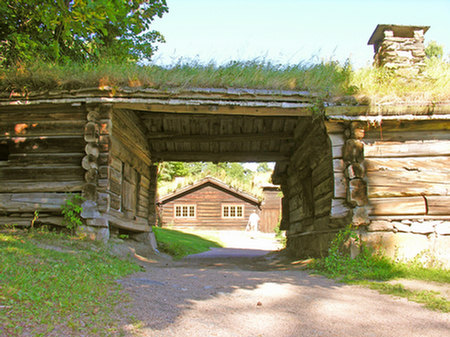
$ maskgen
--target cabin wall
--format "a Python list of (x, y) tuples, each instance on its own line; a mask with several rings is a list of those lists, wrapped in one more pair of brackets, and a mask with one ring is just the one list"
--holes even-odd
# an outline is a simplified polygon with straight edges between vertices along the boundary
[(153, 191), (155, 184), (151, 181), (156, 179), (155, 171), (153, 175), (150, 168), (152, 164), (145, 131), (140, 120), (133, 111), (110, 109), (104, 113), (102, 123), (108, 127), (102, 129), (102, 142), (109, 150), (104, 152), (108, 158), (99, 169), (101, 182), (99, 191), (105, 194), (108, 206), (104, 208), (110, 224), (113, 228), (130, 231), (147, 232), (151, 231), (148, 220), (151, 215), (149, 212), (150, 202), (154, 196), (155, 191)]
[(61, 206), (69, 193), (81, 194), (85, 183), (85, 170), (81, 167), (82, 158), (86, 155), (85, 151), (84, 128), (86, 123), (87, 111), (83, 105), (36, 106), (28, 105), (24, 106), (4, 107), (0, 109), (0, 223), (22, 226), (30, 226), (35, 210), (39, 213), (37, 220), (46, 223), (62, 225)]
[[(218, 229), (237, 230), (245, 230), (250, 215), (254, 210), (258, 211), (258, 205), (239, 198), (231, 194), (209, 185), (165, 203), (160, 206), (160, 214), (163, 226), (205, 229), (209, 229), (214, 230)], [(243, 217), (234, 219), (230, 218), (222, 218), (222, 204), (239, 205), (244, 205)], [(176, 218), (174, 215), (176, 204), (192, 205), (196, 205), (196, 218)]]
[(365, 133), (363, 140), (364, 144), (364, 164), (367, 186), (368, 205), (367, 210), (367, 219), (361, 228), (362, 237), (367, 243), (375, 248), (380, 248), (389, 255), (401, 259), (408, 259), (419, 256), (423, 259), (434, 260), (450, 265), (450, 187), (450, 121), (395, 121), (373, 126), (363, 125)]
[(330, 221), (334, 184), (332, 158), (332, 145), (322, 121), (318, 119), (314, 121), (300, 123), (295, 132), (297, 146), (289, 161), (286, 175), (280, 179), (282, 191), (284, 196), (282, 203), (283, 209), (282, 229), (287, 229), (287, 248), (290, 253), (297, 256), (304, 256), (319, 255), (327, 250), (330, 239), (336, 232), (336, 224)]

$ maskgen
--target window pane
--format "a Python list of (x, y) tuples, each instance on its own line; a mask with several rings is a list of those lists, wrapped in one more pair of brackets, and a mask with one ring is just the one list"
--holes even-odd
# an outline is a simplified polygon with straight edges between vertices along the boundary
[(235, 217), (236, 215), (236, 207), (234, 206), (230, 206), (230, 215), (231, 217)]
[(237, 215), (238, 217), (242, 217), (243, 213), (242, 215), (243, 212), (241, 211), (243, 211), (242, 206), (237, 206)]
[(187, 217), (188, 215), (188, 207), (187, 206), (183, 206), (183, 217)]
[(181, 206), (176, 206), (175, 211), (175, 216), (177, 217), (181, 217)]
[(223, 215), (224, 217), (228, 217), (229, 215), (229, 208), (228, 206), (224, 206), (223, 209)]
[(193, 206), (189, 206), (189, 216), (191, 217), (195, 217), (195, 207)]

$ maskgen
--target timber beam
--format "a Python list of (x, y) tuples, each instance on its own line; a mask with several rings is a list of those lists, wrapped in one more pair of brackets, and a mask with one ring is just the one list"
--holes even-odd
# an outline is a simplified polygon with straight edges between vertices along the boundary
[(277, 152), (222, 152), (218, 153), (208, 152), (172, 152), (168, 151), (166, 152), (152, 152), (152, 157), (154, 161), (179, 161), (192, 162), (201, 161), (224, 162), (269, 162), (287, 160), (289, 157), (287, 153)]

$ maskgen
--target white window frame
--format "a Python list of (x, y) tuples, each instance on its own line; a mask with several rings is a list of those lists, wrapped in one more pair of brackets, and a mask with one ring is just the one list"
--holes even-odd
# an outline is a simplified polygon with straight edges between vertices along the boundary
[[(174, 207), (174, 218), (196, 218), (197, 213), (195, 204), (175, 204)], [(180, 215), (177, 215), (177, 207), (180, 211)], [(192, 209), (193, 211), (193, 216), (191, 213)], [(184, 213), (184, 210), (186, 210), (186, 213)]]
[[(229, 219), (240, 219), (244, 218), (245, 209), (245, 205), (243, 204), (222, 204), (221, 215), (222, 218)], [(239, 206), (241, 209), (241, 213), (242, 214), (238, 215), (238, 210)], [(227, 215), (225, 215), (225, 211), (227, 208)], [(230, 214), (234, 213), (234, 215)]]

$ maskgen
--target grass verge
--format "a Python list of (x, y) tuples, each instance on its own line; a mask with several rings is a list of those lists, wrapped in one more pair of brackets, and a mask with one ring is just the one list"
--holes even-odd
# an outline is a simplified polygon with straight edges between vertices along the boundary
[(152, 227), (158, 243), (158, 248), (162, 251), (178, 259), (188, 255), (199, 253), (209, 250), (212, 247), (221, 247), (220, 243), (217, 242), (212, 239), (208, 239), (195, 235), (175, 230), (156, 227)]
[(120, 329), (114, 319), (113, 312), (115, 305), (126, 298), (121, 294), (115, 279), (139, 270), (139, 266), (107, 254), (106, 247), (65, 235), (39, 231), (2, 231), (0, 235), (0, 314), (0, 335), (15, 336), (30, 335), (34, 336), (65, 335), (111, 336), (120, 335)]
[[(314, 260), (308, 267), (313, 269), (318, 273), (337, 280), (348, 283), (365, 285), (382, 293), (405, 297), (412, 301), (424, 304), (427, 308), (445, 312), (450, 312), (450, 303), (446, 298), (439, 296), (439, 292), (410, 290), (399, 284), (395, 285), (385, 282), (401, 278), (411, 279), (448, 284), (450, 283), (450, 270), (437, 267), (426, 267), (417, 261), (405, 262), (396, 262), (381, 254), (374, 254), (363, 245), (361, 245), (355, 231), (349, 227), (338, 233), (332, 242), (328, 251), (328, 256), (323, 258)], [(354, 258), (350, 258), (349, 247), (350, 240), (355, 245), (360, 245), (360, 254)]]

